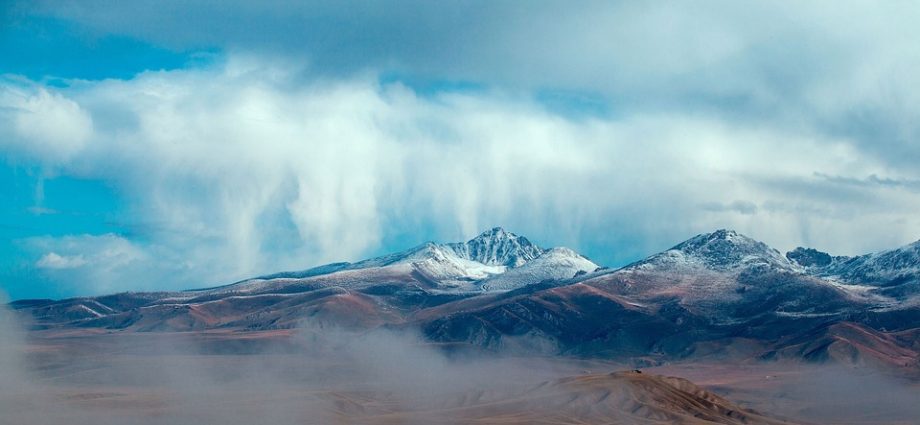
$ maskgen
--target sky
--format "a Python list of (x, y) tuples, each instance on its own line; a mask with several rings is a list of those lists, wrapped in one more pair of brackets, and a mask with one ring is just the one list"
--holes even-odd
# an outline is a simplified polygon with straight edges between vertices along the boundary
[(920, 26), (920, 1), (825, 1), (577, 2), (460, 1), (452, 2), (162, 0), (61, 2), (8, 0), (0, 5), (0, 288), (12, 298), (54, 298), (142, 290), (172, 290), (209, 286), (282, 270), (298, 270), (333, 261), (352, 261), (433, 241), (461, 241), (497, 225), (546, 246), (569, 246), (603, 265), (617, 267), (670, 247), (691, 236), (721, 228), (733, 228), (783, 251), (805, 245), (844, 256), (893, 248), (920, 239)]

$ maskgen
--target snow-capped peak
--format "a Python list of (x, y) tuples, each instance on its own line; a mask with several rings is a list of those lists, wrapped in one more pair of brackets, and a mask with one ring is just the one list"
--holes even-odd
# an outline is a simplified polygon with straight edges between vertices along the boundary
[(462, 258), (493, 266), (519, 267), (527, 262), (536, 258), (542, 254), (545, 250), (533, 244), (526, 238), (507, 231), (500, 227), (495, 227), (464, 243), (455, 243), (447, 245), (452, 249)]
[(710, 233), (700, 234), (681, 243), (664, 252), (654, 255), (630, 267), (649, 268), (683, 266), (702, 267), (715, 270), (725, 271), (758, 266), (763, 266), (785, 270), (794, 270), (798, 267), (779, 252), (762, 242), (758, 241), (732, 230), (722, 229)]
[(570, 279), (578, 272), (590, 272), (596, 270), (598, 266), (570, 249), (560, 248), (545, 250), (534, 244), (526, 238), (507, 231), (500, 227), (495, 227), (465, 242), (443, 244), (428, 242), (410, 249), (353, 263), (336, 263), (299, 272), (280, 273), (257, 279), (263, 281), (279, 278), (298, 279), (315, 279), (325, 276), (346, 275), (353, 281), (357, 273), (419, 273), (429, 281), (437, 282), (442, 289), (468, 291), (489, 288), (479, 283), (490, 281), (499, 276), (507, 274), (508, 278), (497, 284), (495, 289), (509, 289), (546, 280)]

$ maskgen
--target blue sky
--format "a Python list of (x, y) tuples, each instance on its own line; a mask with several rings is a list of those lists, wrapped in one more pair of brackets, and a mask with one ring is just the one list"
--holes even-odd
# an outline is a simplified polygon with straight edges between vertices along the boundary
[(729, 226), (784, 250), (803, 244), (840, 254), (857, 254), (896, 246), (920, 239), (920, 98), (918, 4), (855, 2), (843, 9), (830, 2), (662, 2), (651, 4), (624, 2), (541, 2), (537, 8), (514, 2), (319, 2), (90, 1), (68, 4), (53, 1), (5, 2), (0, 11), (0, 286), (11, 298), (73, 296), (132, 290), (182, 289), (229, 282), (248, 276), (342, 260), (351, 261), (432, 240), (459, 241), (498, 224), (547, 246), (566, 245), (605, 265), (618, 266), (666, 248), (692, 235)]
[(193, 56), (187, 52), (175, 51), (157, 47), (134, 38), (115, 34), (95, 34), (88, 32), (76, 23), (51, 17), (27, 16), (15, 19), (5, 25), (3, 36), (0, 40), (0, 50), (4, 58), (4, 72), (11, 74), (22, 75), (34, 80), (53, 79), (82, 79), (129, 78), (145, 70), (172, 69), (181, 68), (192, 62)]
[[(119, 223), (125, 216), (123, 200), (106, 181), (48, 173), (42, 165), (28, 160), (5, 156), (6, 160), (0, 166), (0, 185), (3, 189), (4, 202), (0, 209), (0, 283), (6, 291), (17, 297), (56, 297), (77, 294), (74, 290), (42, 275), (34, 270), (35, 259), (23, 250), (22, 240), (37, 236), (59, 237), (72, 234), (100, 234), (113, 233), (129, 235), (132, 229)], [(145, 70), (175, 69), (199, 63), (203, 55), (160, 48), (135, 38), (112, 34), (92, 34), (74, 22), (51, 17), (26, 15), (11, 17), (0, 30), (0, 57), (5, 78), (16, 80), (20, 78), (43, 82), (51, 87), (67, 86), (70, 79), (100, 80), (110, 78), (129, 78)]]

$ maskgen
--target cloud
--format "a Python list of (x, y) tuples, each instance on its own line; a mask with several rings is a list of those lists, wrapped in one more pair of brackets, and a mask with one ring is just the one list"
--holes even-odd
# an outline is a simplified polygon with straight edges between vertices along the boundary
[(547, 1), (536, 7), (515, 2), (469, 2), (453, 3), (413, 1), (394, 7), (359, 1), (268, 2), (142, 1), (116, 4), (99, 0), (62, 5), (53, 1), (23, 3), (20, 7), (26, 15), (49, 16), (78, 24), (92, 34), (122, 34), (177, 50), (216, 48), (231, 52), (268, 52), (309, 62), (311, 75), (349, 77), (368, 72), (393, 71), (434, 79), (470, 81), (512, 90), (562, 89), (598, 94), (613, 106), (614, 113), (656, 110), (709, 114), (753, 126), (769, 124), (857, 139), (865, 152), (904, 169), (920, 160), (918, 95), (920, 48), (915, 42), (920, 11), (909, 2), (878, 3), (866, 0), (851, 1), (845, 9), (830, 0), (802, 4), (766, 1), (740, 3), (722, 0), (691, 3), (671, 1), (639, 4), (600, 1), (580, 2)]
[(36, 263), (36, 267), (47, 269), (71, 269), (81, 267), (87, 264), (87, 262), (82, 255), (70, 256), (62, 256), (53, 252), (49, 252), (40, 258)]
[(820, 173), (815, 173), (815, 177), (822, 179), (835, 184), (863, 187), (877, 186), (884, 187), (902, 187), (914, 191), (920, 191), (920, 180), (900, 179), (895, 179), (883, 177), (873, 174), (863, 178), (837, 176), (833, 176)]
[(164, 285), (162, 280), (169, 276), (172, 280), (171, 285), (192, 285), (198, 281), (191, 278), (185, 264), (173, 249), (166, 249), (154, 244), (141, 245), (115, 234), (85, 235), (51, 236), (31, 237), (19, 241), (24, 252), (38, 257), (34, 264), (37, 274), (64, 287), (64, 293), (92, 294), (109, 293), (132, 290), (155, 290)]
[(745, 215), (752, 215), (757, 213), (758, 209), (757, 205), (751, 202), (739, 200), (736, 200), (726, 204), (720, 203), (709, 203), (702, 205), (702, 208), (706, 210), (717, 212), (733, 211)]
[[(82, 256), (94, 271), (65, 277), (70, 283), (93, 290), (200, 287), (279, 270), (302, 268), (328, 261), (354, 260), (385, 250), (404, 248), (426, 237), (450, 241), (471, 237), (483, 228), (500, 224), (545, 244), (568, 244), (609, 265), (622, 264), (665, 248), (686, 237), (716, 228), (733, 227), (785, 250), (804, 243), (846, 254), (904, 244), (920, 233), (920, 223), (913, 213), (920, 204), (917, 193), (904, 185), (842, 186), (819, 176), (884, 175), (891, 179), (918, 180), (917, 169), (899, 169), (865, 155), (862, 145), (847, 138), (728, 121), (709, 116), (652, 111), (612, 117), (566, 117), (525, 95), (496, 90), (417, 92), (397, 81), (384, 83), (375, 75), (336, 79), (304, 77), (305, 63), (250, 55), (232, 55), (219, 64), (204, 68), (143, 73), (129, 80), (72, 81), (68, 87), (54, 88), (35, 82), (15, 86), (24, 96), (54, 99), (84, 113), (93, 124), (81, 147), (62, 157), (52, 153), (59, 174), (103, 181), (124, 199), (126, 215), (117, 219), (145, 231), (136, 235), (78, 235), (28, 239), (36, 263), (51, 252), (64, 258)], [(28, 150), (33, 138), (11, 139), (3, 148), (12, 152)], [(45, 268), (41, 273), (64, 281), (62, 269)]]
[(29, 82), (21, 86), (15, 81), (1, 81), (0, 86), (0, 147), (7, 146), (15, 153), (37, 159), (47, 164), (52, 164), (67, 161), (83, 148), (92, 132), (92, 119), (77, 103), (43, 87), (34, 85)]

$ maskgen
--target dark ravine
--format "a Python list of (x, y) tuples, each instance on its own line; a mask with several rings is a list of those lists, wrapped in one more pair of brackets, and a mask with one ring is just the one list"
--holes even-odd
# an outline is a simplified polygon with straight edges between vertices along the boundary
[[(336, 263), (299, 272), (279, 273), (215, 288), (182, 292), (132, 293), (62, 300), (20, 300), (10, 306), (30, 320), (34, 329), (99, 329), (114, 332), (192, 331), (214, 329), (246, 331), (294, 328), (305, 319), (360, 329), (383, 327), (419, 329), (429, 341), (492, 350), (512, 348), (548, 353), (621, 359), (640, 364), (653, 364), (677, 359), (735, 357), (845, 363), (917, 372), (919, 347), (914, 337), (920, 328), (920, 242), (886, 252), (855, 257), (837, 257), (804, 247), (783, 255), (771, 247), (728, 229), (697, 236), (643, 260), (615, 270), (605, 269), (569, 250), (540, 248), (525, 238), (496, 227), (465, 243), (425, 244), (406, 251), (356, 263)], [(491, 282), (502, 282), (501, 290), (492, 290)]]

